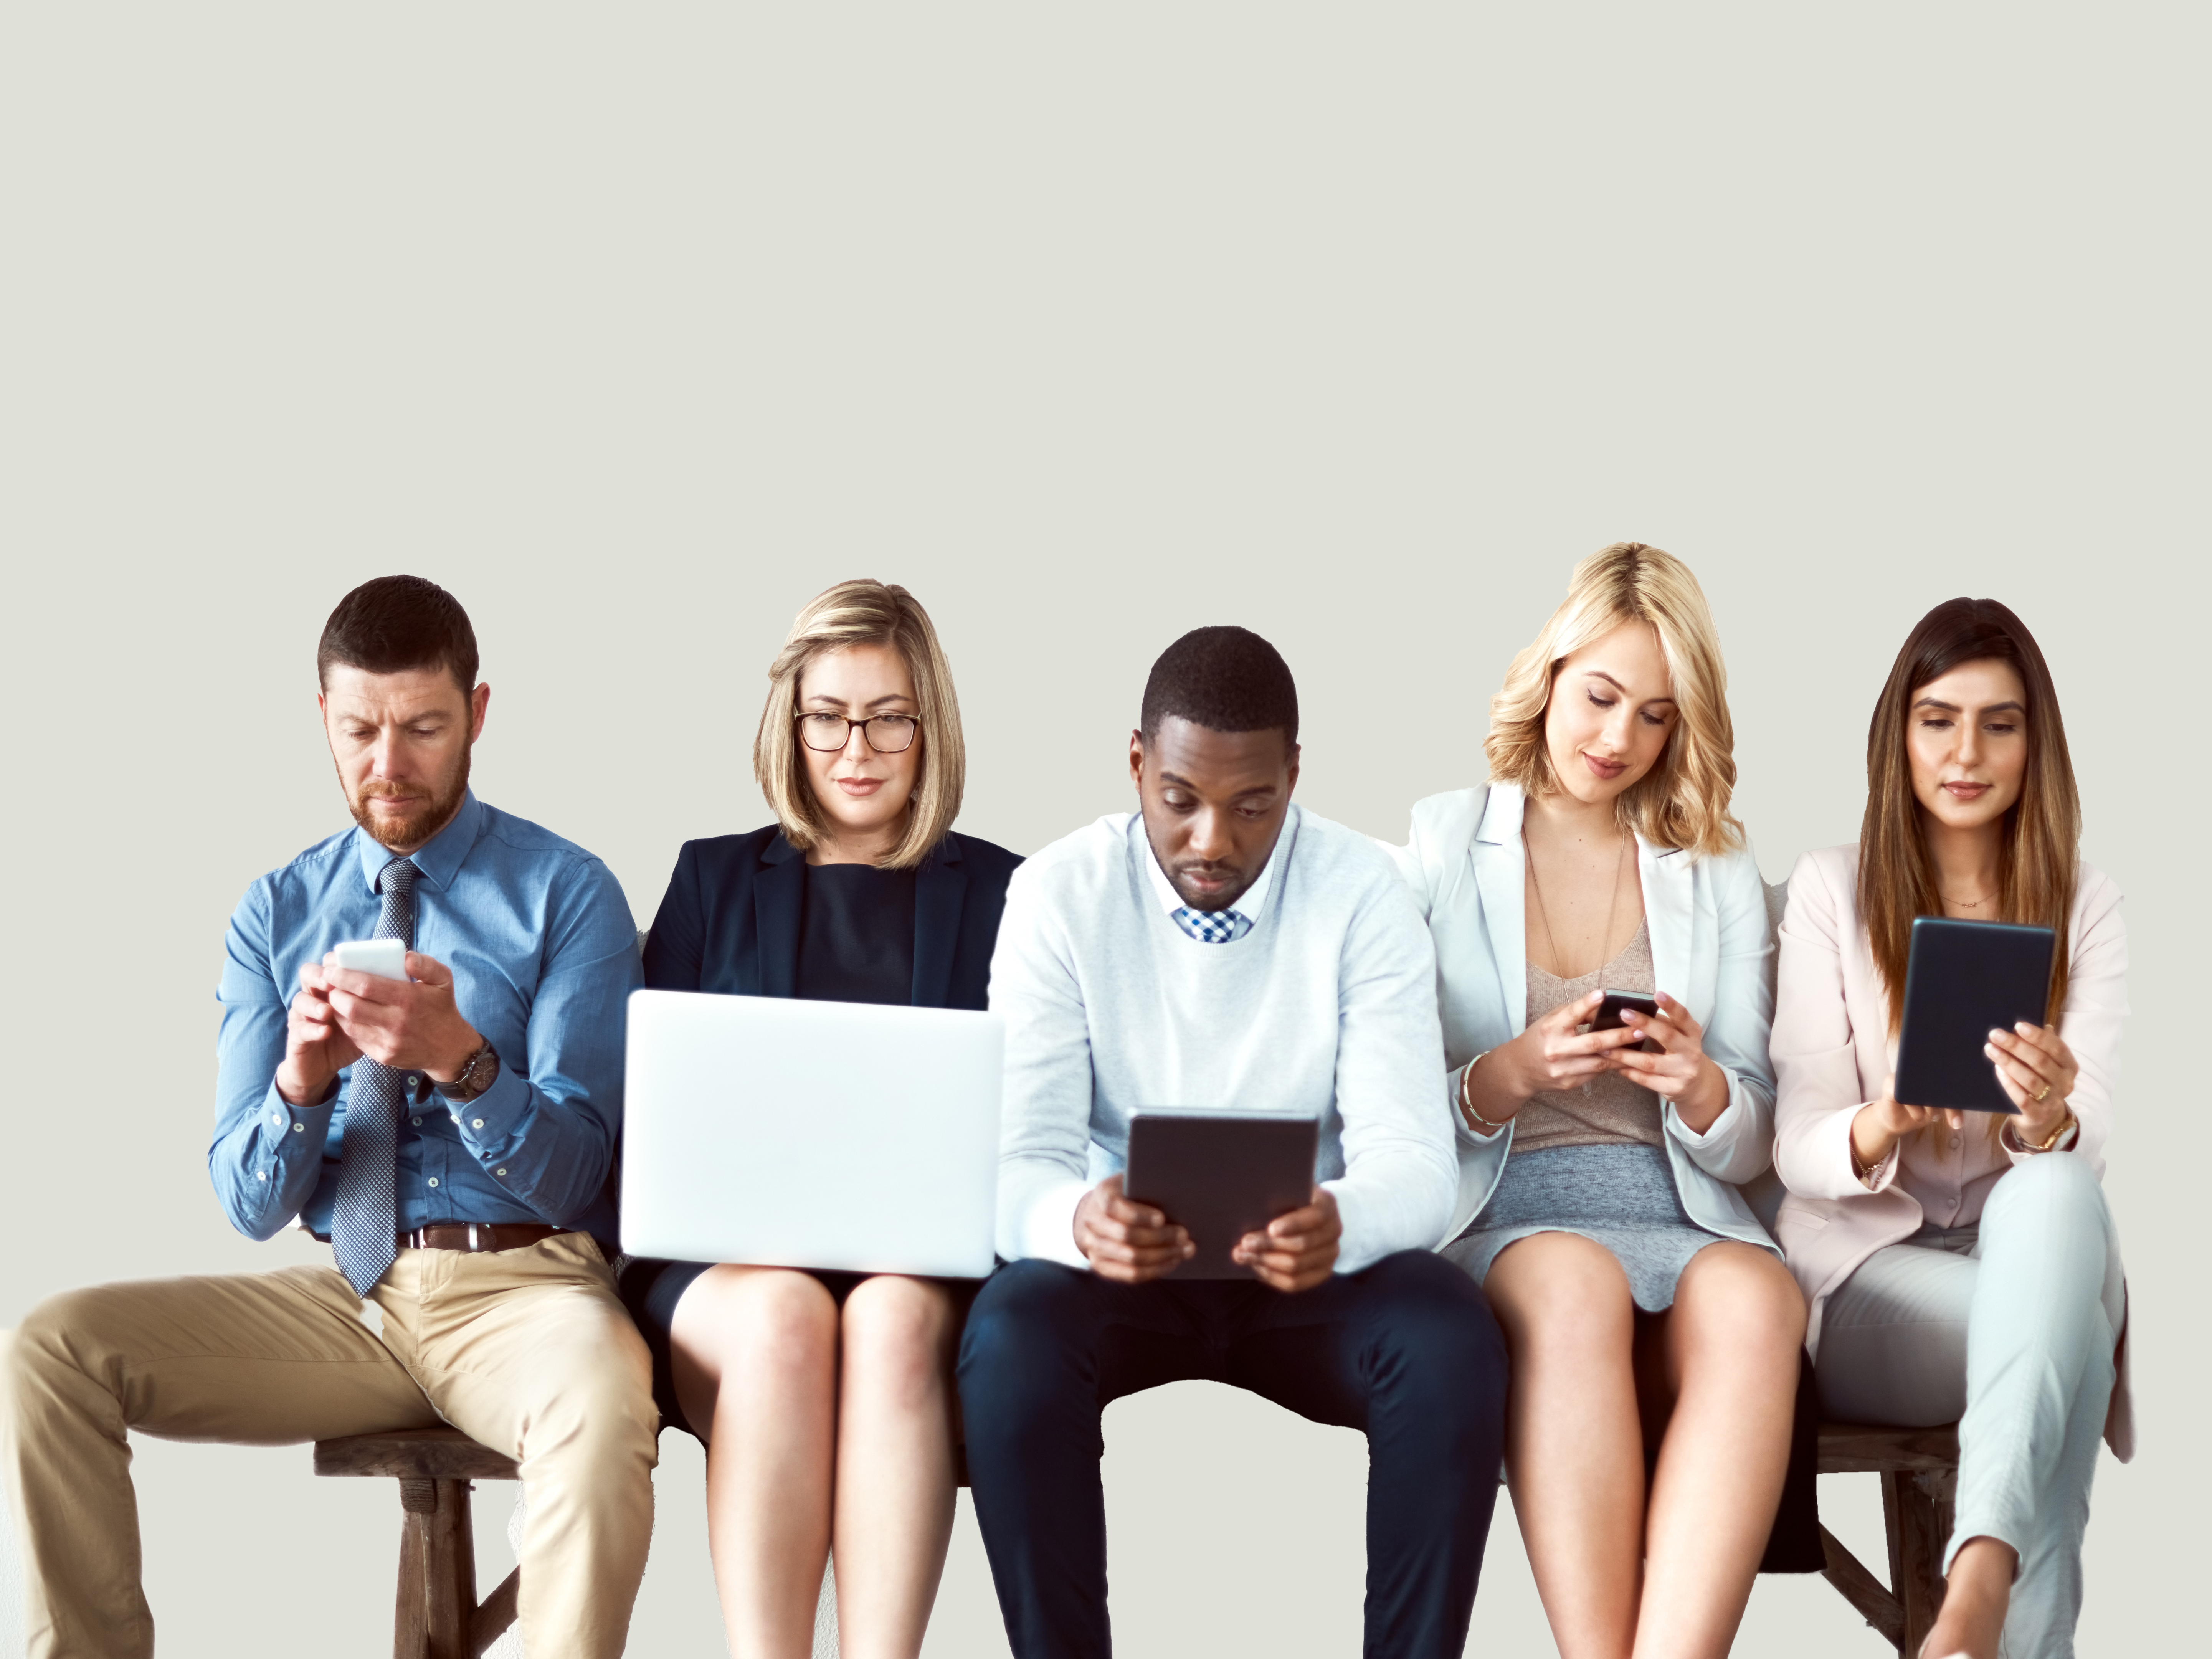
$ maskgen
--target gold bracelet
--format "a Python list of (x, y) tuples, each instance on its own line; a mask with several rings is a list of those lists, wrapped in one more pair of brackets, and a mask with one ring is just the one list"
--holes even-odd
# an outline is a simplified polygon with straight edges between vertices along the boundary
[(2046, 1153), (2055, 1149), (2058, 1142), (2070, 1128), (2077, 1127), (2078, 1121), (2069, 1109), (2049, 1136), (2039, 1143), (2028, 1143), (2015, 1132), (2014, 1138), (2023, 1149), (2039, 1154)]
[(1464, 1115), (1472, 1121), (1472, 1124), (1480, 1126), (1493, 1134), (1503, 1130), (1507, 1125), (1502, 1122), (1492, 1122), (1473, 1107), (1468, 1087), (1475, 1065), (1491, 1051), (1484, 1051), (1469, 1060), (1462, 1070), (1460, 1105)]

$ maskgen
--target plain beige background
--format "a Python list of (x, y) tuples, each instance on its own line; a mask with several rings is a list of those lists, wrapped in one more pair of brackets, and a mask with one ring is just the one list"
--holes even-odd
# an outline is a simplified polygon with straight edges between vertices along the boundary
[[(246, 884), (345, 822), (312, 708), (314, 636), (343, 590), (393, 569), (447, 583), (473, 612), (493, 692), (479, 790), (604, 854), (646, 920), (682, 840), (763, 821), (746, 757), (768, 659), (805, 598), (854, 574), (905, 581), (933, 608), (959, 675), (974, 778), (962, 827), (1025, 851), (1128, 800), (1121, 753), (1149, 660), (1187, 627), (1235, 620), (1272, 637), (1301, 679), (1309, 807), (1396, 836), (1417, 797), (1477, 781), (1487, 697), (1585, 552), (1623, 537), (1671, 548), (1700, 572), (1729, 647), (1745, 817), (1771, 880), (1803, 849), (1856, 835), (1870, 701), (1910, 622), (1958, 592), (2004, 597), (2039, 632), (2059, 682), (2087, 810), (2085, 849), (2130, 895), (2134, 1013), (2109, 1185), (2131, 1262), (2142, 1455), (2100, 1471), (2082, 1649), (2112, 1654), (2181, 1633), (2206, 1533), (2200, 1142), (2203, 893), (2207, 25), (2188, 5), (1613, 6), (46, 7), (0, 9), (0, 547), (5, 552), (7, 1218), (0, 1324), (58, 1287), (130, 1274), (258, 1269), (303, 1254), (233, 1236), (204, 1180), (221, 933)], [(1248, 1397), (1194, 1384), (1119, 1404), (1107, 1418), (1116, 1620), (1127, 1653), (1336, 1655), (1357, 1645), (1364, 1447)], [(144, 1444), (139, 1462), (151, 1589), (167, 1654), (387, 1652), (397, 1505), (386, 1485), (312, 1481), (305, 1453)], [(719, 1653), (695, 1446), (670, 1434), (635, 1653)], [(1762, 1581), (1738, 1651), (1876, 1656), (1887, 1650), (1817, 1578)], [(1550, 1650), (1504, 1504), (1469, 1652)], [(964, 1507), (929, 1652), (1003, 1652), (981, 1553)], [(1829, 1524), (1881, 1561), (1872, 1481), (1829, 1481)], [(479, 1498), (486, 1566), (500, 1562), (505, 1495)]]

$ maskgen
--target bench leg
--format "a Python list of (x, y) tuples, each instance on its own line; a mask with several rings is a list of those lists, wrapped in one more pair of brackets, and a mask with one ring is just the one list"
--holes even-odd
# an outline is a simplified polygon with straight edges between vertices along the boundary
[(469, 1628), (476, 1609), (474, 1553), (470, 1502), (471, 1484), (465, 1480), (401, 1480), (400, 1484), (404, 1520), (395, 1620), (395, 1659), (472, 1659)]
[(1909, 1659), (1917, 1655), (1938, 1614), (1943, 1596), (1942, 1554), (1953, 1528), (1956, 1476), (1949, 1471), (1922, 1474), (1891, 1470), (1881, 1474), (1893, 1591), (1903, 1611), (1903, 1632), (1899, 1650)]

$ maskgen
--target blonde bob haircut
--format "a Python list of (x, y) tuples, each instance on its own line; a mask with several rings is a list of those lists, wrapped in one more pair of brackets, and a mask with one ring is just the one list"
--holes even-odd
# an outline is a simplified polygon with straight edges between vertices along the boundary
[(770, 688), (754, 746), (754, 774), (788, 842), (804, 852), (823, 840), (827, 826), (808, 778), (796, 729), (799, 680), (808, 665), (829, 653), (853, 646), (887, 644), (896, 648), (908, 667), (919, 707), (920, 772), (903, 838), (879, 863), (880, 867), (901, 869), (918, 866), (948, 833), (960, 809), (964, 783), (964, 742), (952, 675), (928, 615), (907, 589), (872, 580), (852, 580), (830, 586), (803, 607), (769, 671)]
[(1620, 823), (1654, 845), (1705, 856), (1731, 851), (1744, 844), (1741, 827), (1728, 811), (1736, 774), (1723, 656), (1706, 600), (1689, 568), (1672, 555), (1642, 543), (1613, 544), (1579, 562), (1572, 574), (1568, 595), (1532, 643), (1514, 659), (1492, 706), (1485, 747), (1492, 781), (1516, 784), (1531, 797), (1555, 793), (1561, 787), (1550, 763), (1545, 733), (1546, 715), (1558, 672), (1566, 658), (1624, 624), (1641, 622), (1656, 630), (1668, 666), (1679, 717), (1656, 764), (1616, 803)]

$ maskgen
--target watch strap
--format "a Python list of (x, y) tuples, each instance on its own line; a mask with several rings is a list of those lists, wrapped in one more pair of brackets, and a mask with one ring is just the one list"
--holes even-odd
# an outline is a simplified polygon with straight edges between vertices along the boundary
[(451, 1103), (459, 1104), (472, 1100), (485, 1092), (497, 1076), (499, 1060), (492, 1042), (487, 1038), (472, 1054), (455, 1079), (450, 1083), (440, 1085), (440, 1092)]

